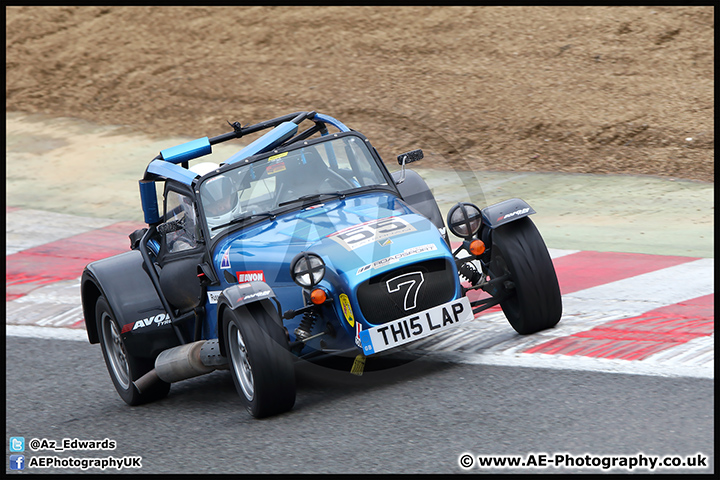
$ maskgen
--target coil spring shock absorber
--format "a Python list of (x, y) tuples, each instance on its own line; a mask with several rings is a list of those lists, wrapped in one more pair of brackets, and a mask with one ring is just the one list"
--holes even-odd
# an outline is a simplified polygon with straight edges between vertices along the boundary
[(467, 262), (462, 264), (459, 268), (459, 273), (473, 286), (478, 284), (483, 278), (482, 273), (477, 270), (476, 266), (469, 262)]
[(314, 311), (308, 311), (303, 314), (303, 318), (298, 326), (294, 331), (297, 340), (302, 341), (309, 337), (313, 327), (315, 323), (319, 317), (318, 313)]

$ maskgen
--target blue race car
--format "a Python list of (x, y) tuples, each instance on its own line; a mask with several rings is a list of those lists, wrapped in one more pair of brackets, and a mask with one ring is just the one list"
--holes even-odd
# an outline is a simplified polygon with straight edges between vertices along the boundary
[[(232, 123), (233, 131), (213, 138), (206, 137), (161, 151), (148, 165), (139, 186), (146, 227), (130, 234), (130, 251), (86, 265), (81, 280), (83, 311), (90, 344), (100, 343), (109, 374), (122, 400), (133, 406), (166, 397), (171, 383), (228, 367), (243, 403), (255, 418), (289, 411), (295, 403), (295, 361), (314, 361), (330, 355), (354, 357), (353, 373), (361, 374), (366, 357), (394, 351), (414, 341), (472, 320), (475, 314), (499, 303), (513, 328), (522, 335), (553, 327), (560, 319), (562, 307), (557, 278), (547, 248), (528, 215), (535, 213), (526, 202), (514, 198), (482, 209), (464, 201), (449, 209), (446, 225), (427, 183), (404, 166), (423, 157), (421, 149), (397, 156), (401, 170), (391, 174), (367, 138), (332, 117), (314, 112), (298, 112), (249, 126)], [(266, 132), (220, 164), (194, 160), (211, 153), (213, 145), (262, 131)], [(464, 240), (453, 250), (446, 229)], [(477, 289), (486, 293), (471, 301), (466, 294)], [(156, 192), (160, 187), (164, 194), (161, 214)]]

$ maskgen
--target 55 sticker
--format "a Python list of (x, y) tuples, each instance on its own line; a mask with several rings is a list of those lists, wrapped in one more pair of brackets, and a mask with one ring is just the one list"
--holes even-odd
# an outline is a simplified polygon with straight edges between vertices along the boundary
[(374, 220), (349, 227), (327, 236), (342, 246), (347, 250), (351, 251), (376, 241), (383, 240), (394, 236), (416, 231), (414, 227), (401, 217), (389, 217), (381, 219)]

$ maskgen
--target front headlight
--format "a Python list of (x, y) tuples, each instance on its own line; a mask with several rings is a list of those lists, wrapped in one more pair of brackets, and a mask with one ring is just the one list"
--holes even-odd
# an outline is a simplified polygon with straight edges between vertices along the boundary
[(306, 252), (302, 252), (293, 259), (290, 265), (290, 271), (293, 281), (303, 288), (311, 288), (319, 283), (323, 279), (325, 272), (325, 265), (321, 257), (315, 254)]
[(447, 225), (451, 232), (458, 237), (463, 238), (468, 238), (473, 236), (480, 228), (482, 217), (480, 209), (472, 203), (465, 203), (461, 202), (452, 207), (448, 213)]

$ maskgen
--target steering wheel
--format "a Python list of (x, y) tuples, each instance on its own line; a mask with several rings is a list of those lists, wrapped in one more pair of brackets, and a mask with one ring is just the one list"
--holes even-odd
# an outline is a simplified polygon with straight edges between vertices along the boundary
[(278, 207), (280, 203), (293, 199), (306, 194), (317, 192), (328, 192), (341, 191), (349, 189), (356, 188), (356, 186), (336, 172), (328, 169), (323, 172), (326, 176), (320, 182), (317, 186), (314, 186), (313, 191), (298, 191), (293, 188), (288, 188), (287, 184), (282, 184), (277, 192), (273, 204), (273, 209)]
[(318, 191), (325, 191), (327, 186), (330, 189), (342, 190), (350, 188), (355, 188), (355, 186), (345, 178), (336, 172), (330, 169), (325, 172), (329, 175), (318, 185)]

